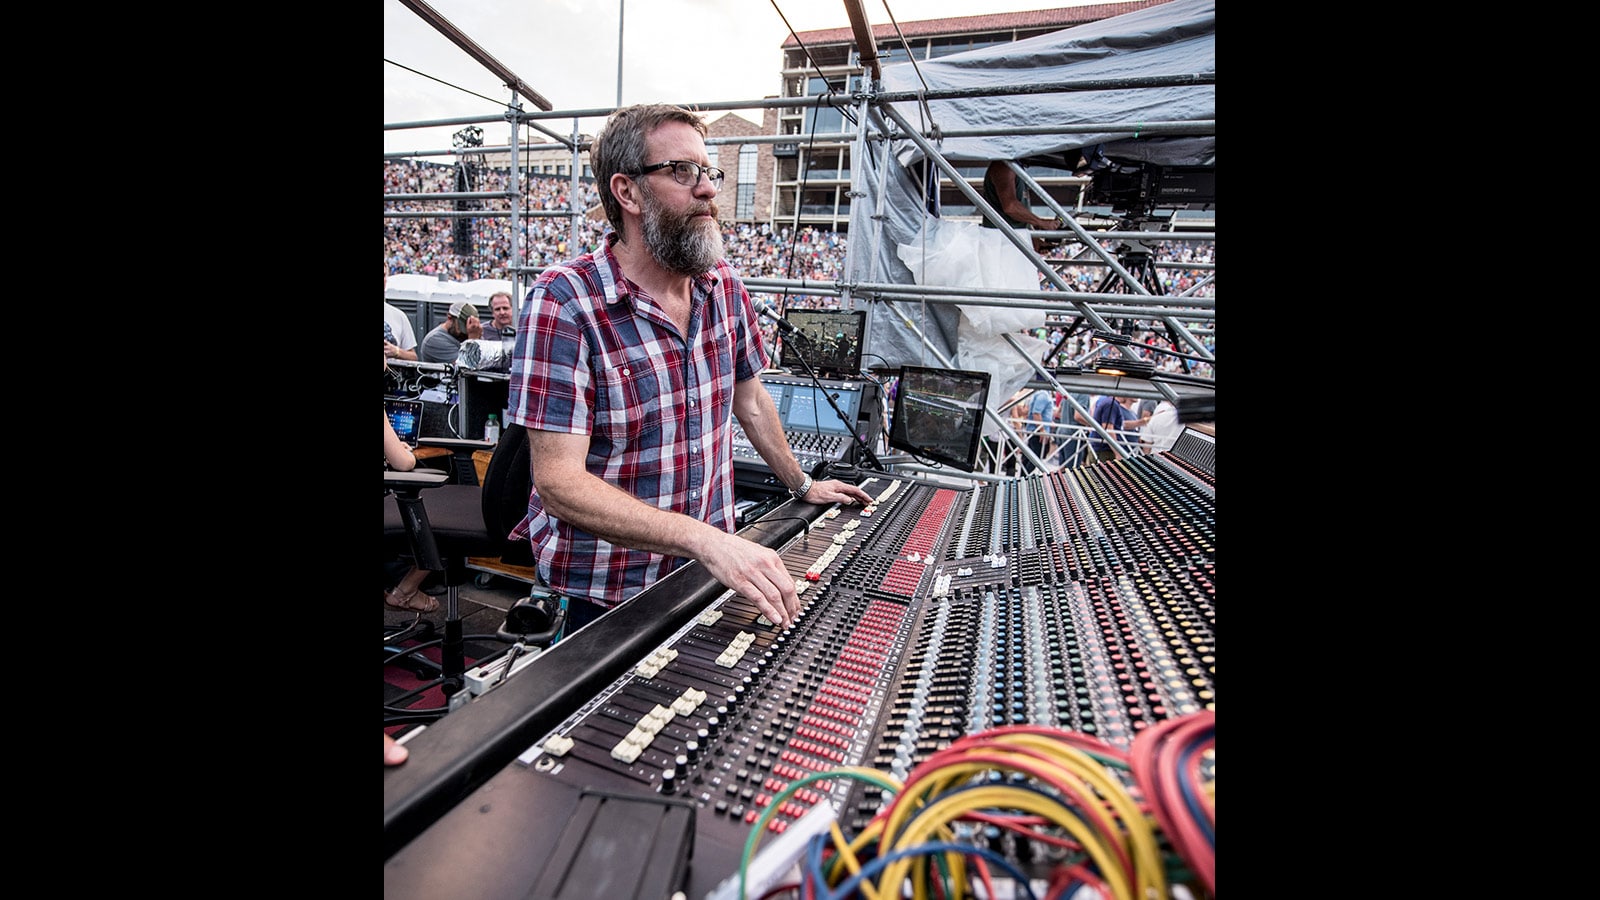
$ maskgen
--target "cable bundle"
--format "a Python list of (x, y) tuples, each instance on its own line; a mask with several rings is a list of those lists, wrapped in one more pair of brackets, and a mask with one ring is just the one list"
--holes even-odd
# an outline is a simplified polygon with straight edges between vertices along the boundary
[[(1170, 897), (1167, 881), (1200, 878), (1208, 895), (1214, 896), (1214, 804), (1209, 780), (1204, 778), (1214, 749), (1214, 713), (1208, 712), (1160, 722), (1138, 735), (1127, 754), (1095, 738), (1046, 726), (1014, 725), (963, 737), (914, 768), (903, 788), (883, 774), (857, 768), (812, 777), (846, 776), (871, 781), (894, 795), (861, 834), (848, 843), (835, 821), (830, 835), (813, 837), (801, 862), (801, 883), (767, 891), (768, 898), (793, 889), (803, 898), (891, 900), (905, 896), (946, 900), (972, 896), (981, 881), (983, 897), (996, 897), (992, 869), (999, 868), (1014, 880), (1015, 896), (1039, 900), (1018, 858), (1025, 855), (1049, 864), (1048, 900), (1063, 900), (1087, 884), (1106, 900), (1152, 900)], [(759, 822), (746, 847), (747, 861), (764, 823)], [(1113, 770), (1126, 771), (1141, 798)]]
[(1129, 760), (1137, 783), (1172, 846), (1203, 884), (1208, 894), (1215, 895), (1214, 876), (1214, 711), (1204, 711), (1186, 717), (1164, 720), (1139, 733), (1131, 745)]

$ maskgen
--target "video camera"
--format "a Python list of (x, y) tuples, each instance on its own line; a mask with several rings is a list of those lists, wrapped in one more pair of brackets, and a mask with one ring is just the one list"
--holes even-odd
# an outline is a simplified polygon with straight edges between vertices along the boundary
[(1111, 165), (1093, 172), (1093, 181), (1088, 194), (1088, 202), (1095, 205), (1110, 206), (1115, 212), (1136, 217), (1149, 217), (1156, 208), (1204, 208), (1215, 204), (1214, 166), (1171, 166), (1111, 159)]

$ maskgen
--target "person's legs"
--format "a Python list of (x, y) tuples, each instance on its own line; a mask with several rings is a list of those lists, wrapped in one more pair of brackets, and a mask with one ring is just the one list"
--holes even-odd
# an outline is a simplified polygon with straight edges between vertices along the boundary
[[(1030, 451), (1036, 456), (1040, 458), (1041, 462), (1045, 461), (1044, 439), (1041, 435), (1036, 434), (1029, 437), (1027, 441), (1027, 445)], [(1026, 466), (1025, 471), (1031, 472), (1035, 468), (1024, 459), (1024, 462)]]
[(573, 632), (603, 615), (609, 609), (586, 599), (568, 596), (567, 601), (567, 617), (562, 636), (570, 636)]
[(385, 592), (385, 604), (392, 608), (422, 612), (435, 612), (439, 605), (436, 599), (420, 592), (420, 587), (431, 571), (413, 566), (401, 580), (394, 590)]

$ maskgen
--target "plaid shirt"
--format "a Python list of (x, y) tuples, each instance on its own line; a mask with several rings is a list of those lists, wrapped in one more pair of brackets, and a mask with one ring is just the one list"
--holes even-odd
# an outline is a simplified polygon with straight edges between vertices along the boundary
[[(648, 504), (702, 520), (732, 533), (736, 524), (731, 424), (734, 383), (756, 377), (769, 364), (756, 315), (743, 284), (725, 260), (692, 280), (689, 335), (683, 338), (659, 305), (622, 274), (612, 250), (616, 232), (607, 232), (602, 249), (546, 270), (534, 285), (521, 312), (510, 374), (508, 420), (531, 429), (590, 435), (586, 466), (589, 472)], [(541, 575), (553, 589), (613, 607), (682, 565), (685, 559), (617, 546), (548, 513), (536, 489), (531, 493), (527, 515), (509, 537), (531, 540)]]

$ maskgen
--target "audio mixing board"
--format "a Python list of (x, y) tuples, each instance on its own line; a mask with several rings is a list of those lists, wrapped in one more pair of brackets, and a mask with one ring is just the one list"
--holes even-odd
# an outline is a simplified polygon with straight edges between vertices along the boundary
[[(676, 597), (670, 634), (618, 651), (629, 658), (500, 770), (391, 853), (385, 868), (385, 898), (635, 896), (668, 896), (676, 889), (692, 900), (735, 897), (743, 870), (748, 896), (757, 896), (797, 857), (804, 838), (836, 823), (845, 834), (859, 833), (885, 802), (881, 787), (831, 774), (843, 767), (867, 767), (902, 781), (925, 760), (963, 736), (1018, 724), (1048, 725), (1126, 748), (1140, 731), (1166, 719), (1214, 709), (1214, 479), (1211, 438), (1188, 431), (1172, 451), (959, 489), (873, 473), (860, 484), (876, 501), (865, 509), (787, 504), (772, 516), (803, 522), (774, 543), (795, 581), (805, 608), (791, 628), (777, 629), (748, 602), (712, 582), (692, 601)], [(543, 657), (512, 680), (537, 685)], [(752, 830), (760, 827), (763, 854), (750, 854)], [(644, 606), (665, 581), (623, 607)], [(453, 728), (456, 712), (428, 731)], [(495, 700), (497, 690), (462, 711)], [(410, 766), (426, 751), (419, 740)]]

